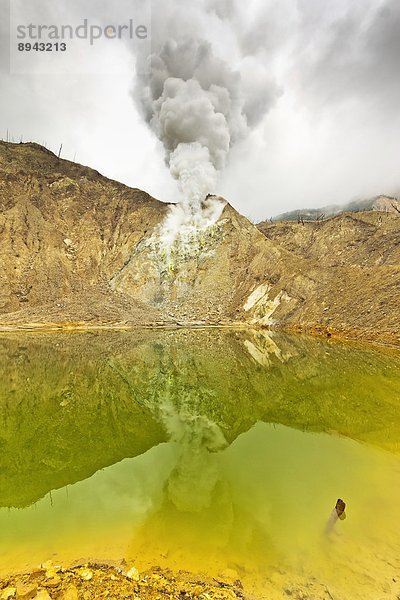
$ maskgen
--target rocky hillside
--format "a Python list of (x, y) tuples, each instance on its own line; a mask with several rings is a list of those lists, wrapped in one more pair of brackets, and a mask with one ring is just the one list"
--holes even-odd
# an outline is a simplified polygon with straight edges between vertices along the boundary
[(359, 337), (398, 344), (400, 328), (399, 292), (400, 278), (400, 214), (373, 212), (341, 215), (325, 222), (261, 224), (258, 229), (227, 203), (216, 225), (197, 237), (193, 246), (166, 258), (157, 239), (157, 230), (170, 207), (143, 192), (109, 180), (93, 170), (61, 159), (36, 144), (11, 144), (0, 141), (0, 327), (4, 329), (41, 326), (62, 327), (210, 324), (244, 324), (305, 330), (332, 335)]
[(285, 284), (286, 292), (296, 300), (292, 313), (279, 310), (276, 314), (287, 326), (311, 331), (320, 330), (328, 333), (373, 339), (400, 344), (400, 214), (383, 212), (341, 213), (327, 221), (298, 223), (288, 222), (259, 224), (259, 228), (270, 242), (274, 242), (280, 249), (284, 249), (303, 264), (293, 279)]
[[(35, 144), (9, 144), (2, 142), (0, 146), (0, 319), (3, 324), (34, 323), (75, 324), (82, 323), (107, 324), (113, 323), (148, 324), (199, 320), (218, 323), (221, 319), (232, 319), (254, 286), (255, 276), (262, 277), (264, 263), (276, 253), (273, 245), (251, 224), (227, 205), (217, 225), (202, 238), (200, 250), (178, 257), (174, 266), (167, 265), (151, 240), (156, 226), (164, 220), (168, 206), (143, 192), (106, 179), (95, 171), (58, 158), (50, 152)], [(255, 257), (263, 255), (258, 270), (251, 268)]]
[(149, 311), (127, 297), (115, 294), (111, 301), (107, 282), (126, 259), (130, 249), (161, 219), (166, 207), (143, 192), (131, 189), (102, 177), (95, 171), (67, 161), (58, 160), (54, 154), (35, 144), (12, 145), (1, 142), (0, 147), (0, 313), (32, 316), (33, 320), (57, 320), (76, 321), (106, 318), (117, 321), (129, 312), (139, 319), (155, 315), (157, 311)]

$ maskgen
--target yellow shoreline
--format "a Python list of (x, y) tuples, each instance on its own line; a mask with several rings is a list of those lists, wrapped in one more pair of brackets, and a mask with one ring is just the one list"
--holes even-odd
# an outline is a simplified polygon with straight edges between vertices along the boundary
[(36, 332), (51, 333), (95, 331), (120, 331), (153, 330), (208, 329), (259, 330), (308, 335), (315, 337), (323, 337), (342, 342), (356, 342), (364, 345), (375, 346), (382, 348), (400, 349), (400, 332), (384, 332), (385, 339), (380, 339), (383, 332), (360, 329), (335, 329), (335, 327), (310, 324), (293, 324), (275, 325), (268, 327), (241, 321), (230, 321), (214, 323), (195, 321), (154, 322), (137, 324), (116, 322), (112, 323), (90, 323), (82, 321), (74, 322), (21, 323), (20, 324), (0, 325), (0, 334), (20, 332)]
[(10, 576), (0, 579), (0, 598), (6, 600), (25, 598), (48, 600), (58, 599), (63, 600), (88, 600), (100, 598), (140, 598), (140, 600), (180, 600), (184, 599), (215, 600), (240, 600), (244, 598), (243, 587), (239, 579), (232, 581), (232, 577), (214, 578), (182, 571), (175, 572), (157, 567), (140, 572), (132, 565), (122, 562), (118, 565), (95, 563), (82, 564), (65, 568), (48, 563), (27, 573)]

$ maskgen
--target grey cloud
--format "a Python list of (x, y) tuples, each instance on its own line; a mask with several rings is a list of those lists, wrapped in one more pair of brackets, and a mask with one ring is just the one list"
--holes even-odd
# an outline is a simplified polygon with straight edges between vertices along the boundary
[(219, 19), (232, 19), (233, 15), (235, 14), (236, 6), (235, 0), (206, 0), (205, 5), (205, 10), (209, 12), (214, 12)]
[[(318, 41), (311, 59), (300, 53), (300, 60), (295, 67), (300, 75), (299, 79), (303, 94), (313, 97), (315, 101), (327, 104), (355, 100), (381, 109), (398, 111), (400, 95), (400, 4), (397, 0), (388, 0), (372, 13), (372, 18), (366, 8), (374, 10), (374, 2), (364, 2), (364, 11), (359, 7), (349, 10), (346, 15), (332, 22), (324, 37)], [(300, 36), (301, 44), (306, 44), (305, 36)], [(314, 34), (319, 24), (314, 24)]]
[(262, 55), (264, 61), (272, 64), (277, 54), (288, 41), (293, 33), (295, 27), (296, 14), (296, 10), (291, 10), (287, 0), (283, 0), (279, 3), (268, 1), (257, 6), (255, 12), (248, 14), (237, 23), (237, 31), (242, 52), (245, 55)]
[[(144, 126), (154, 115), (152, 101), (160, 101), (166, 79), (171, 78), (186, 80), (194, 77), (206, 93), (198, 112), (215, 120), (209, 109), (224, 106), (222, 113), (231, 124), (242, 121), (226, 105), (227, 96), (219, 89), (209, 95), (209, 86), (225, 87), (247, 122), (250, 137), (228, 148), (225, 133), (216, 140), (213, 126), (203, 128), (212, 142), (211, 153), (219, 166), (223, 163), (222, 155), (228, 149), (227, 169), (217, 189), (246, 214), (257, 212), (258, 218), (305, 205), (316, 206), (379, 193), (395, 193), (399, 189), (400, 121), (400, 0), (249, 0), (245, 3), (231, 0), (151, 0), (153, 19), (152, 83), (141, 87), (146, 118), (140, 120), (128, 95), (134, 76), (124, 75), (108, 85), (103, 76), (88, 78), (9, 74), (7, 0), (0, 0), (1, 15), (0, 30), (0, 136), (8, 128), (17, 140), (21, 134), (39, 142), (48, 141), (55, 151), (62, 140), (71, 159), (78, 150), (77, 159), (133, 185), (139, 185), (164, 199), (169, 183), (168, 200), (176, 200), (176, 191), (162, 162), (162, 148), (152, 130)], [(84, 9), (88, 18), (121, 21), (129, 16), (131, 0), (89, 0)], [(171, 149), (177, 136), (185, 135), (178, 120), (169, 120), (165, 130)], [(168, 39), (174, 39), (181, 51), (185, 42), (189, 49), (181, 55), (164, 47)], [(181, 85), (168, 87), (169, 95), (182, 91), (190, 95), (194, 90)], [(202, 41), (194, 55), (190, 54), (190, 40)], [(124, 61), (129, 54), (121, 42), (120, 58)], [(192, 114), (185, 113), (191, 128), (193, 124)], [(118, 118), (119, 128), (109, 126)], [(174, 163), (177, 170), (182, 158)], [(137, 165), (148, 165), (147, 171)]]
[[(213, 192), (217, 181), (217, 173), (225, 169), (231, 148), (240, 140), (244, 139), (272, 105), (278, 94), (278, 89), (259, 56), (242, 53), (240, 41), (232, 49), (237, 55), (232, 65), (221, 57), (213, 42), (218, 46), (219, 39), (213, 39), (213, 35), (224, 28), (227, 36), (239, 33), (235, 27), (240, 17), (233, 1), (209, 0), (205, 3), (195, 1), (189, 10), (177, 0), (166, 4), (157, 1), (153, 10), (152, 37), (153, 54), (149, 58), (149, 70), (144, 76), (139, 76), (133, 90), (133, 96), (151, 129), (162, 142), (166, 153), (166, 161), (185, 196), (185, 202), (192, 196), (191, 189), (198, 189), (195, 201), (189, 200), (189, 205), (200, 210), (204, 192)], [(175, 25), (170, 28), (171, 19)], [(205, 183), (199, 184), (200, 178)]]

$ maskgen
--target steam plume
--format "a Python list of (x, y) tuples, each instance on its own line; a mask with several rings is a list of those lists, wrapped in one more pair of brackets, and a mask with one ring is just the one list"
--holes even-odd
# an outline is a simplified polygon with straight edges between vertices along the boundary
[[(172, 3), (158, 4), (154, 12), (155, 22), (152, 29), (152, 41), (155, 51), (148, 59), (147, 75), (140, 78), (134, 92), (135, 100), (139, 105), (146, 121), (163, 144), (166, 158), (171, 174), (177, 181), (183, 200), (180, 206), (169, 215), (169, 227), (175, 229), (185, 227), (200, 229), (208, 226), (218, 218), (223, 208), (222, 203), (216, 199), (203, 203), (207, 194), (215, 194), (219, 173), (225, 168), (231, 147), (248, 134), (250, 125), (254, 126), (263, 115), (271, 103), (271, 81), (258, 65), (256, 86), (245, 74), (246, 86), (242, 86), (243, 78), (239, 68), (233, 69), (226, 62), (216, 55), (210, 41), (191, 34), (194, 30), (200, 35), (206, 29), (205, 24), (231, 19), (233, 36), (235, 34), (233, 25), (235, 13), (233, 2), (209, 2), (199, 11), (199, 3), (195, 3), (190, 27), (186, 26), (188, 8), (177, 2), (174, 8)], [(168, 38), (165, 31), (169, 26), (162, 23), (168, 21), (164, 6), (172, 10), (174, 20), (173, 37)], [(243, 68), (248, 67), (252, 57), (239, 55), (239, 62)], [(185, 31), (185, 38), (178, 32)]]

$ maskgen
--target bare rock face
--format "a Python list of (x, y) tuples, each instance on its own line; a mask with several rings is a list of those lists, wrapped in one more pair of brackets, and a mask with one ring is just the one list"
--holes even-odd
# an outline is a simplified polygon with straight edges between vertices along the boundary
[(114, 321), (127, 316), (124, 312), (141, 313), (141, 307), (132, 303), (130, 298), (115, 298), (115, 315), (101, 309), (109, 296), (108, 281), (128, 259), (132, 246), (146, 235), (162, 217), (167, 207), (139, 190), (131, 189), (100, 176), (96, 171), (60, 159), (43, 148), (34, 144), (13, 145), (1, 142), (0, 150), (0, 313), (21, 313), (41, 318), (39, 307), (46, 305), (46, 309), (59, 314), (61, 320), (63, 312), (68, 313), (68, 305), (73, 304), (74, 318), (66, 314), (66, 321), (101, 319)]
[(343, 213), (325, 221), (297, 223), (293, 222), (261, 223), (258, 227), (270, 241), (276, 243), (279, 248), (287, 250), (298, 262), (294, 277), (284, 283), (285, 291), (296, 300), (291, 313), (279, 306), (274, 315), (285, 327), (367, 339), (400, 344), (400, 216), (395, 212), (384, 213), (369, 211), (355, 213)]
[(185, 247), (175, 247), (171, 254), (166, 255), (155, 236), (140, 241), (134, 248), (130, 259), (110, 282), (112, 288), (155, 306), (162, 306), (169, 314), (181, 320), (219, 321), (224, 319), (235, 320), (242, 311), (242, 308), (257, 281), (261, 281), (265, 272), (265, 265), (275, 260), (281, 253), (261, 235), (249, 221), (238, 213), (227, 203), (218, 222), (205, 230), (198, 233), (192, 243)]
[(149, 323), (179, 320), (185, 322), (196, 320), (211, 322), (236, 319), (255, 283), (263, 278), (265, 266), (282, 254), (252, 224), (227, 204), (216, 225), (200, 233), (193, 247), (177, 252), (167, 260), (157, 239), (157, 228), (164, 220), (168, 206), (143, 192), (106, 179), (93, 170), (57, 158), (54, 154), (35, 144), (5, 144), (0, 144), (0, 282), (0, 323), (29, 323), (42, 322), (75, 324), (84, 323)]

